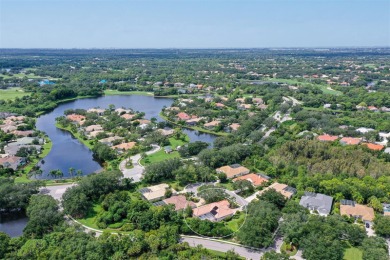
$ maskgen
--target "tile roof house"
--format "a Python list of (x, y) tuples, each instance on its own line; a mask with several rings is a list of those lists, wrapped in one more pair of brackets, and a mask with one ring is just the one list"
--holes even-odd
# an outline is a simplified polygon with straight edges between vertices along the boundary
[(229, 125), (229, 127), (231, 130), (232, 131), (237, 131), (238, 129), (241, 125), (237, 123), (233, 123)]
[(254, 187), (257, 187), (263, 184), (264, 183), (268, 182), (270, 178), (267, 176), (259, 174), (251, 173), (249, 174), (244, 175), (233, 179), (233, 182), (240, 180), (247, 180), (251, 182)]
[(235, 209), (230, 209), (230, 204), (227, 200), (223, 200), (223, 201), (216, 202), (204, 205), (193, 209), (193, 216), (197, 217), (203, 220), (208, 220), (213, 222), (222, 220), (230, 216), (233, 216), (236, 211)]
[(245, 98), (238, 98), (234, 100), (236, 101), (234, 102), (240, 103), (244, 103), (245, 102)]
[(340, 209), (340, 215), (346, 215), (351, 217), (355, 217), (357, 219), (361, 219), (366, 225), (366, 227), (370, 227), (375, 217), (374, 209), (365, 205), (358, 204), (353, 201), (349, 200), (341, 200)]
[(89, 133), (89, 132), (98, 131), (102, 131), (103, 129), (104, 128), (100, 125), (89, 125), (91, 126), (87, 126), (85, 129), (85, 131)]
[(29, 130), (23, 131), (16, 130), (12, 132), (14, 135), (18, 136), (22, 136), (26, 137), (30, 136), (34, 134), (34, 131), (33, 130)]
[(18, 167), (24, 165), (26, 162), (26, 158), (14, 156), (7, 156), (9, 157), (0, 158), (0, 165), (1, 165), (5, 168), (12, 168), (13, 170), (17, 170)]
[(202, 120), (204, 119), (202, 118), (192, 118), (194, 119), (190, 119), (186, 121), (186, 124), (192, 126), (196, 125), (198, 123)]
[(238, 109), (243, 110), (247, 110), (251, 108), (253, 106), (250, 104), (239, 104), (237, 107)]
[(224, 108), (225, 106), (225, 105), (221, 103), (217, 103), (214, 105), (218, 108)]
[(252, 102), (256, 104), (263, 104), (264, 102), (262, 98), (252, 98)]
[(131, 114), (124, 114), (119, 117), (121, 117), (127, 120), (131, 120), (137, 115)]
[(385, 216), (390, 216), (390, 204), (385, 203), (381, 204), (383, 205), (383, 211)]
[(67, 114), (66, 118), (71, 121), (74, 122), (76, 122), (80, 124), (83, 124), (84, 120), (85, 122), (86, 117), (82, 115), (72, 114), (68, 115)]
[(381, 151), (385, 146), (379, 144), (369, 143), (363, 143), (363, 145), (367, 146), (368, 149), (376, 151)]
[(114, 136), (110, 137), (99, 140), (99, 142), (105, 144), (109, 146), (112, 146), (112, 143), (117, 140), (121, 140), (124, 138), (117, 136)]
[(182, 210), (189, 206), (192, 208), (194, 208), (196, 207), (195, 203), (191, 201), (187, 201), (186, 197), (183, 195), (178, 195), (176, 196), (172, 196), (169, 198), (163, 200), (164, 203), (168, 205), (168, 204), (172, 204), (175, 205), (175, 210), (177, 211)]
[(0, 125), (0, 129), (4, 132), (7, 133), (11, 133), (13, 131), (17, 130), (17, 127), (12, 125)]
[(357, 145), (361, 142), (361, 138), (345, 137), (343, 137), (340, 141), (341, 144), (346, 145)]
[(234, 165), (225, 166), (218, 168), (215, 170), (219, 173), (225, 173), (227, 177), (228, 178), (232, 178), (250, 173), (250, 170), (245, 167), (244, 167), (239, 164), (232, 164)]
[(130, 142), (126, 143), (122, 143), (114, 146), (112, 146), (112, 150), (113, 149), (120, 151), (126, 151), (131, 149), (135, 147), (136, 146), (136, 142)]
[(259, 192), (259, 196), (260, 195), (264, 192), (270, 189), (273, 189), (278, 192), (282, 194), (285, 198), (289, 199), (296, 193), (296, 189), (289, 186), (288, 185), (275, 182), (266, 188)]
[(160, 132), (163, 136), (170, 136), (174, 134), (174, 129), (170, 129), (170, 128), (168, 129), (159, 129), (156, 131)]
[(217, 120), (215, 120), (204, 124), (204, 128), (209, 129), (213, 129), (218, 126), (219, 126), (221, 122)]
[(99, 115), (103, 115), (105, 111), (105, 109), (95, 108), (90, 108), (92, 109), (88, 109), (87, 112), (90, 113), (95, 113)]
[(325, 135), (321, 135), (317, 136), (317, 139), (320, 141), (330, 141), (330, 142), (334, 141), (338, 139), (338, 136), (334, 136), (326, 134)]
[(176, 117), (180, 120), (188, 120), (192, 118), (188, 115), (188, 114), (184, 112), (181, 112), (177, 114)]
[[(140, 191), (142, 195), (143, 198), (149, 201), (157, 201), (163, 199), (165, 195), (166, 190), (170, 189), (168, 184), (163, 183), (161, 184), (144, 188), (140, 189)], [(172, 189), (172, 194), (176, 194), (176, 191)]]
[(326, 216), (330, 214), (333, 202), (333, 198), (329, 196), (323, 194), (310, 192), (305, 192), (305, 195), (301, 197), (300, 203), (299, 204), (304, 207), (308, 209), (312, 212), (317, 211), (319, 215), (324, 216)]

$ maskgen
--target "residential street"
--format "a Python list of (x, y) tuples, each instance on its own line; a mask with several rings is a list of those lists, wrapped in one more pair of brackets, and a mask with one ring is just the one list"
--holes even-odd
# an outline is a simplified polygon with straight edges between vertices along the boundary
[(202, 245), (205, 248), (222, 252), (226, 252), (230, 250), (234, 250), (235, 252), (241, 256), (245, 257), (247, 259), (256, 259), (256, 260), (260, 259), (263, 254), (263, 252), (259, 251), (257, 251), (240, 246), (220, 242), (202, 238), (190, 237), (186, 236), (182, 236), (181, 242), (188, 242), (190, 246), (194, 247), (198, 245)]
[[(133, 178), (134, 182), (139, 182), (141, 179), (142, 175), (144, 171), (144, 166), (143, 166), (139, 164), (139, 160), (141, 159), (141, 154), (137, 154), (125, 160), (124, 160), (120, 163), (119, 168), (122, 172), (124, 176), (124, 178)], [(153, 148), (151, 151), (146, 152), (147, 155), (153, 154), (161, 149), (161, 147), (157, 145), (153, 145), (152, 144)], [(132, 160), (133, 168), (129, 169), (126, 169), (126, 164), (128, 160)]]
[(40, 194), (46, 194), (51, 196), (55, 199), (59, 201), (61, 200), (63, 194), (65, 193), (66, 189), (76, 185), (77, 184), (73, 183), (71, 184), (66, 184), (62, 185), (50, 186), (44, 187), (40, 189)]

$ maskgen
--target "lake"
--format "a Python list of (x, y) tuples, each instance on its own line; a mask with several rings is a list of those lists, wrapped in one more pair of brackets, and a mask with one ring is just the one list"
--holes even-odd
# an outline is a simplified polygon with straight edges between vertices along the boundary
[(12, 237), (17, 237), (22, 235), (23, 234), (23, 230), (28, 222), (28, 218), (26, 216), (15, 214), (17, 215), (13, 215), (6, 218), (2, 217), (0, 217), (0, 232), (3, 232), (7, 234)]
[[(49, 179), (54, 178), (48, 174), (51, 170), (60, 169), (64, 174), (64, 178), (69, 177), (68, 170), (72, 167), (77, 170), (81, 170), (85, 175), (98, 171), (102, 169), (101, 165), (93, 159), (92, 152), (86, 146), (81, 143), (68, 132), (55, 127), (55, 118), (59, 117), (64, 115), (64, 111), (70, 109), (87, 109), (95, 107), (108, 108), (110, 104), (114, 104), (116, 108), (124, 107), (145, 113), (145, 118), (150, 119), (154, 117), (161, 121), (159, 114), (164, 106), (169, 107), (172, 103), (174, 99), (166, 98), (156, 98), (151, 96), (125, 95), (118, 95), (116, 96), (106, 96), (95, 98), (80, 99), (73, 101), (61, 104), (52, 111), (45, 114), (39, 117), (36, 124), (37, 129), (46, 133), (52, 141), (53, 144), (51, 152), (43, 159), (44, 163), (39, 163), (43, 174), (35, 177), (39, 179)], [(191, 142), (198, 141), (202, 141), (212, 143), (216, 136), (204, 133), (199, 133), (193, 130), (185, 129), (183, 132), (189, 136)]]

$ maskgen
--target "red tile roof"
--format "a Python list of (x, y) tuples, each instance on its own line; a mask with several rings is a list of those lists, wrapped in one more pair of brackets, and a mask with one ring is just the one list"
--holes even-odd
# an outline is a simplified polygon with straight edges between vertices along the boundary
[(171, 204), (175, 205), (175, 209), (176, 211), (184, 209), (189, 206), (192, 208), (194, 208), (196, 207), (195, 203), (191, 201), (187, 201), (186, 197), (182, 195), (176, 195), (178, 196), (173, 196), (164, 200), (163, 201), (167, 204)]
[(238, 180), (247, 180), (251, 182), (255, 187), (259, 186), (264, 183), (269, 181), (265, 178), (259, 175), (252, 173), (249, 174), (238, 177), (234, 179), (233, 178), (233, 182), (237, 181)]
[(177, 117), (182, 120), (187, 120), (191, 118), (187, 113), (181, 112), (177, 114)]
[(333, 136), (325, 134), (326, 135), (320, 135), (316, 138), (320, 141), (334, 141), (338, 139), (338, 136)]
[(342, 143), (348, 145), (358, 145), (361, 141), (361, 139), (359, 138), (348, 137), (344, 137), (339, 141)]
[(385, 146), (377, 144), (369, 143), (363, 143), (363, 145), (366, 145), (368, 149), (378, 151), (382, 150), (384, 147)]

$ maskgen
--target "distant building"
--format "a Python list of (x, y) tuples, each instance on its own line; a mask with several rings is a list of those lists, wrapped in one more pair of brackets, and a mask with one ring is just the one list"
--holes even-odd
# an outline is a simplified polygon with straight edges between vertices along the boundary
[(224, 166), (216, 169), (217, 173), (225, 173), (228, 179), (244, 175), (250, 173), (250, 170), (245, 167), (240, 165), (241, 164), (232, 164), (234, 165)]
[(361, 142), (361, 138), (345, 137), (343, 137), (340, 141), (341, 144), (346, 145), (357, 145)]
[(376, 151), (381, 151), (385, 146), (379, 144), (369, 143), (363, 143), (361, 144), (367, 146), (368, 149)]
[(338, 139), (338, 136), (334, 136), (325, 134), (326, 135), (321, 135), (317, 136), (317, 139), (320, 141), (328, 141), (332, 142)]

